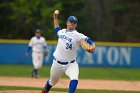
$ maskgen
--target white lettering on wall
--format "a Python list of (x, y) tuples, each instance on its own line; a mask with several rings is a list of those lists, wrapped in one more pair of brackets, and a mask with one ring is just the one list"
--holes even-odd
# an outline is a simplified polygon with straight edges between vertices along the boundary
[(116, 66), (121, 65), (119, 66), (127, 65), (125, 66), (131, 65), (131, 48), (125, 47), (115, 47), (111, 46), (113, 47), (98, 46), (95, 51), (94, 54), (89, 53), (85, 51), (83, 54), (82, 58), (80, 60), (80, 56), (77, 61), (78, 61), (83, 64), (87, 64), (98, 65), (104, 65), (113, 66), (118, 65)]
[(125, 61), (127, 65), (130, 65), (131, 61), (131, 48), (120, 48), (120, 53), (121, 51), (120, 56), (120, 65), (123, 65)]
[(115, 65), (118, 61), (119, 56), (118, 49), (115, 47), (110, 47), (107, 52), (107, 59), (110, 65)]
[(106, 51), (106, 48), (104, 47), (97, 47), (97, 49), (95, 50), (97, 53), (97, 64), (103, 64), (103, 56)]

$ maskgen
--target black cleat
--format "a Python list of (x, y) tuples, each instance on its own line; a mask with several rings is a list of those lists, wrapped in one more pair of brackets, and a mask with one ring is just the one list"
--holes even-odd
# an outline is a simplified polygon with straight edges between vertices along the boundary
[(31, 75), (32, 79), (33, 78), (36, 76), (34, 72), (32, 72)]
[(49, 91), (44, 88), (42, 89), (42, 93), (49, 93)]

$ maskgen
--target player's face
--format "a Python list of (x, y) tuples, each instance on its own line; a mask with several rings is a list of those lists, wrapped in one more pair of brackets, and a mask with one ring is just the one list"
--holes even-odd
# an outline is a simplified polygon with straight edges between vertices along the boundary
[(35, 33), (36, 37), (40, 37), (41, 35), (41, 33), (39, 32), (37, 32)]
[(77, 27), (77, 23), (73, 21), (68, 21), (67, 24), (67, 29), (72, 30), (73, 30)]

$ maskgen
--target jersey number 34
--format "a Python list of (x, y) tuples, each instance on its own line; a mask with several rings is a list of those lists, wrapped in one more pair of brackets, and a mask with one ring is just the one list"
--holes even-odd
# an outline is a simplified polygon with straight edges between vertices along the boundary
[(68, 43), (66, 43), (66, 49), (68, 49), (72, 50), (72, 44)]

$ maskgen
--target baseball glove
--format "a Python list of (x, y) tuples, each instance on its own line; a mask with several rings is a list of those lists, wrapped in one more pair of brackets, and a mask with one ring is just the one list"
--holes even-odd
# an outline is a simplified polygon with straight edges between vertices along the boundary
[(47, 56), (48, 55), (48, 51), (44, 51), (44, 56)]
[(84, 41), (80, 42), (81, 47), (85, 50), (85, 51), (90, 52), (90, 44), (89, 44), (85, 41)]

